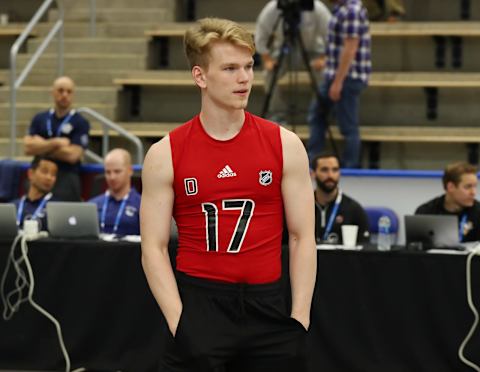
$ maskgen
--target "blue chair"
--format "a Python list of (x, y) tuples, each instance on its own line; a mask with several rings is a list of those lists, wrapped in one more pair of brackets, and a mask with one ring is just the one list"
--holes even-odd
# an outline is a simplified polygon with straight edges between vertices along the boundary
[(395, 211), (387, 207), (364, 207), (365, 211), (367, 215), (369, 224), (370, 242), (375, 244), (377, 240), (378, 232), (378, 220), (383, 216), (388, 216), (391, 222), (390, 233), (392, 239), (392, 243), (396, 243), (399, 226), (399, 219)]

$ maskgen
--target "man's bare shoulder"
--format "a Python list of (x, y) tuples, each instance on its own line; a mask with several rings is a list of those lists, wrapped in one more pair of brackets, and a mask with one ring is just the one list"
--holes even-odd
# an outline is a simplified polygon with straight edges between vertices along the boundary
[(170, 152), (170, 139), (169, 135), (167, 135), (152, 145), (149, 149), (147, 153), (147, 158), (150, 154), (150, 156), (154, 156), (158, 155), (163, 154), (166, 152)]
[(308, 174), (309, 163), (308, 158), (304, 144), (296, 134), (282, 127), (281, 130), (281, 138), (282, 142), (283, 154), (284, 174), (295, 173), (306, 171)]
[(171, 167), (171, 160), (170, 139), (168, 135), (152, 145), (148, 151), (145, 158), (143, 167), (145, 171), (154, 170), (159, 170)]
[(282, 143), (284, 150), (298, 151), (300, 149), (304, 151), (305, 151), (304, 145), (303, 144), (299, 137), (293, 132), (283, 127), (280, 127), (280, 132)]

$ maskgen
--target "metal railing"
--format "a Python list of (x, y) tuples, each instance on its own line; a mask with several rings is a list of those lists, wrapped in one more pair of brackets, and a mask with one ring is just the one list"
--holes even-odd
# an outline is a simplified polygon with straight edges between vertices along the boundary
[(96, 0), (90, 0), (90, 35), (91, 37), (95, 37), (96, 35)]
[[(58, 76), (63, 75), (63, 36), (64, 14), (63, 4), (57, 0), (45, 0), (10, 49), (10, 141), (10, 156), (12, 159), (15, 155), (16, 147), (16, 102), (17, 92), (35, 64), (47, 47), (50, 42), (58, 32)], [(59, 18), (55, 23), (45, 38), (21, 72), (17, 79), (16, 63), (19, 50), (22, 45), (27, 39), (29, 35), (51, 5), (54, 1), (58, 4)]]
[(97, 112), (87, 107), (81, 107), (75, 111), (79, 113), (84, 113), (89, 115), (101, 122), (103, 131), (102, 142), (102, 157), (100, 157), (88, 149), (86, 155), (91, 158), (98, 163), (103, 163), (103, 159), (106, 155), (109, 150), (109, 131), (110, 129), (115, 131), (125, 138), (130, 141), (135, 145), (137, 154), (136, 159), (136, 164), (143, 164), (144, 152), (144, 148), (142, 143), (140, 139), (109, 119)]
[[(45, 0), (10, 49), (10, 140), (10, 157), (14, 159), (16, 150), (16, 108), (17, 92), (23, 83), (35, 64), (46, 49), (53, 38), (58, 32), (58, 61), (57, 76), (63, 75), (63, 59), (64, 55), (63, 40), (64, 18), (64, 8), (62, 2), (58, 0)], [(30, 34), (54, 1), (57, 3), (59, 18), (55, 23), (21, 72), (17, 79), (16, 63), (19, 50)], [(130, 141), (135, 145), (137, 152), (137, 164), (143, 164), (144, 148), (142, 142), (137, 136), (133, 135), (101, 114), (87, 107), (82, 107), (76, 112), (88, 114), (101, 122), (103, 131), (102, 152), (103, 157), (107, 154), (109, 147), (109, 130), (113, 130)], [(90, 0), (90, 37), (96, 36), (96, 0)], [(87, 149), (85, 155), (96, 163), (103, 163), (103, 158), (92, 151)]]

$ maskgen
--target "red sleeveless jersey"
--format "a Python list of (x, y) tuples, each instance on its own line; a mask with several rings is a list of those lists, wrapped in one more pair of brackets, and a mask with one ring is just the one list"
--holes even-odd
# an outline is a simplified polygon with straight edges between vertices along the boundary
[(174, 175), (174, 189), (175, 197), (173, 215), (178, 226), (179, 242), (177, 256), (177, 269), (191, 276), (224, 282), (253, 284), (273, 282), (279, 279), (281, 274), (281, 241), (283, 225), (283, 205), (281, 191), (283, 160), (280, 129), (277, 125), (246, 112), (245, 121), (239, 133), (232, 139), (225, 141), (215, 140), (206, 133), (198, 116), (171, 132), (170, 138)]

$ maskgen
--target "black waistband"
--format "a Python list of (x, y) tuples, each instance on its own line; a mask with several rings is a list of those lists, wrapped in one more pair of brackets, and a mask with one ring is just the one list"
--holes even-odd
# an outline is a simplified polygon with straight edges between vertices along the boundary
[(229, 283), (216, 281), (190, 276), (177, 270), (176, 275), (178, 284), (182, 287), (191, 287), (197, 289), (211, 290), (216, 292), (235, 293), (241, 292), (246, 294), (249, 293), (253, 294), (256, 293), (264, 295), (271, 293), (274, 294), (281, 291), (281, 280), (269, 283), (256, 284), (240, 283)]

